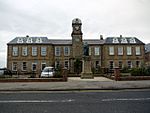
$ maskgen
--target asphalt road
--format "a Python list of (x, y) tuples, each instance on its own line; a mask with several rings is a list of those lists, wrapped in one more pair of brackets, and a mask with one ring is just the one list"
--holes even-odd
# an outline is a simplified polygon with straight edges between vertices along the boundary
[(88, 91), (76, 92), (1, 92), (0, 95), (0, 113), (150, 113), (150, 90), (144, 90), (140, 91), (102, 91), (98, 92), (92, 91), (93, 92)]

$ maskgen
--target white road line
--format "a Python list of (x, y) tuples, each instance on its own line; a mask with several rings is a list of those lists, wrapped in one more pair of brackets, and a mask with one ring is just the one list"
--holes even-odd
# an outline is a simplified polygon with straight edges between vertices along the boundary
[(103, 99), (101, 100), (105, 102), (114, 101), (139, 101), (143, 100), (141, 101), (146, 100), (150, 100), (150, 98), (119, 98), (121, 99), (117, 98), (119, 99), (115, 98), (117, 99), (114, 98), (112, 99)]
[(64, 103), (76, 101), (72, 99), (67, 99), (69, 100), (0, 100), (0, 103)]

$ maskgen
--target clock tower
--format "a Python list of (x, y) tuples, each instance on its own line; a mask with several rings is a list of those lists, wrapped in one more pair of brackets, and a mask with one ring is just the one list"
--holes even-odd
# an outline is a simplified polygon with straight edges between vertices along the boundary
[(72, 46), (73, 56), (74, 58), (78, 58), (81, 59), (83, 54), (83, 48), (82, 35), (81, 26), (82, 24), (80, 19), (78, 18), (76, 18), (72, 20), (72, 26), (73, 30), (71, 35), (72, 37)]

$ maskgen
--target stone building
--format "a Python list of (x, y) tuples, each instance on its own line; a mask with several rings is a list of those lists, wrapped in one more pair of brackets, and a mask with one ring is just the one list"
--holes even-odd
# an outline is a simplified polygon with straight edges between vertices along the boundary
[[(77, 71), (82, 72), (82, 68), (83, 48), (83, 43), (87, 43), (89, 46), (89, 54), (91, 61), (91, 68), (95, 68), (96, 69), (101, 67), (104, 68), (113, 68), (118, 66), (121, 68), (125, 66), (128, 66), (129, 68), (136, 67), (140, 67), (143, 62), (144, 64), (144, 43), (134, 37), (109, 37), (105, 39), (104, 40), (102, 35), (101, 34), (99, 39), (83, 39), (82, 27), (82, 23), (80, 19), (76, 18), (72, 20), (72, 31), (71, 35), (72, 39), (49, 39), (46, 37), (28, 37), (30, 36), (22, 37), (17, 37), (15, 38), (7, 44), (7, 67), (14, 72), (21, 73), (29, 73), (34, 71), (40, 73), (41, 70), (46, 66), (50, 66), (59, 67), (57, 66), (65, 67), (70, 71), (68, 72), (73, 73)], [(78, 60), (80, 64), (77, 70), (75, 64), (77, 60)]]
[(146, 44), (145, 47), (145, 62), (146, 66), (150, 66), (150, 43), (148, 44)]

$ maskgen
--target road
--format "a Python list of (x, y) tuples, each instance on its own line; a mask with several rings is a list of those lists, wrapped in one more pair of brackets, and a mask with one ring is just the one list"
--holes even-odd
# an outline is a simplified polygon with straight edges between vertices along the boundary
[(136, 91), (92, 91), (72, 92), (1, 92), (0, 95), (0, 113), (150, 113), (150, 90), (140, 90)]

